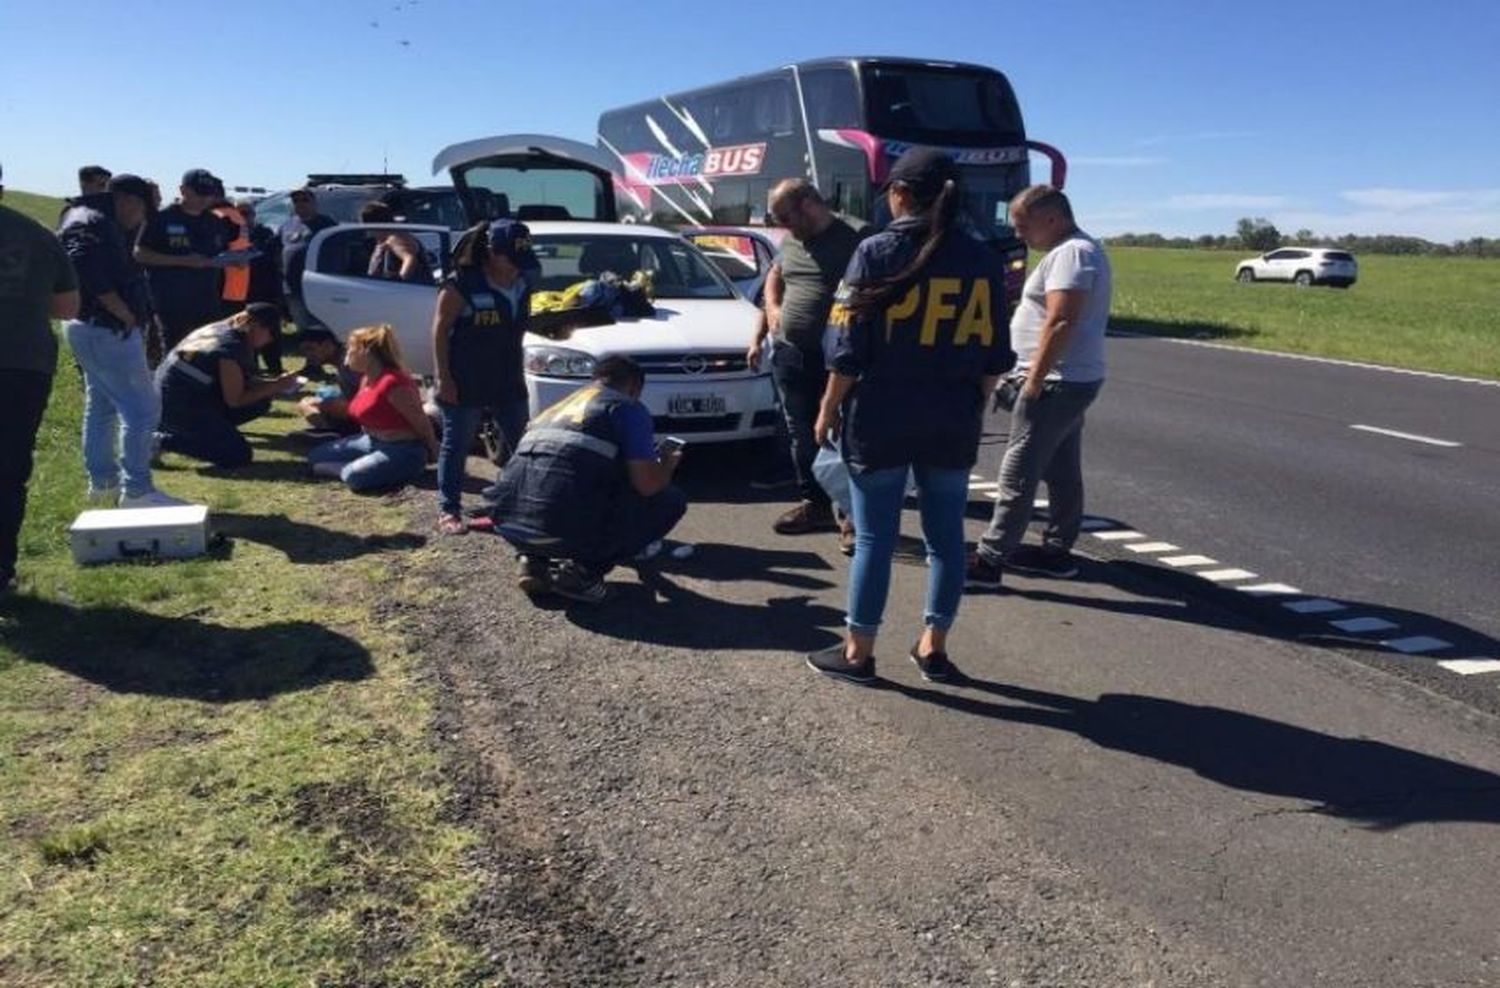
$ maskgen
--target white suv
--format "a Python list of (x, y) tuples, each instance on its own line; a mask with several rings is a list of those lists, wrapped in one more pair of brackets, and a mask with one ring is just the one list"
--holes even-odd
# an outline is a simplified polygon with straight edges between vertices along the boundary
[(1248, 259), (1238, 264), (1235, 277), (1238, 282), (1271, 281), (1289, 281), (1301, 286), (1324, 284), (1345, 289), (1357, 281), (1357, 263), (1353, 255), (1346, 251), (1324, 248), (1294, 248), (1288, 247), (1272, 251), (1255, 258)]

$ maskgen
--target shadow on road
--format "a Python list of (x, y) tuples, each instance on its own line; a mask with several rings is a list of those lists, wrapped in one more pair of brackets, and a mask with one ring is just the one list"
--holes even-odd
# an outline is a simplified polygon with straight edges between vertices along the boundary
[(368, 650), (351, 638), (312, 622), (280, 622), (247, 629), (213, 624), (186, 617), (172, 618), (124, 607), (79, 608), (29, 597), (14, 597), (1, 607), (0, 642), (30, 661), (41, 662), (115, 692), (196, 699), (216, 703), (259, 700), (336, 681), (358, 681), (375, 671)]
[(316, 564), (336, 562), (390, 549), (415, 549), (425, 544), (425, 537), (408, 532), (386, 535), (361, 536), (290, 520), (284, 515), (255, 515), (216, 511), (211, 514), (211, 523), (216, 531), (231, 538), (259, 543), (281, 551), (292, 562), (303, 564)]
[[(1028, 599), (1061, 603), (1111, 612), (1240, 631), (1255, 631), (1285, 640), (1377, 652), (1398, 659), (1401, 654), (1382, 644), (1387, 639), (1426, 635), (1451, 643), (1449, 648), (1408, 657), (1406, 661), (1423, 662), (1444, 659), (1500, 657), (1500, 641), (1484, 633), (1429, 614), (1338, 597), (1345, 609), (1332, 613), (1301, 616), (1280, 606), (1285, 597), (1258, 597), (1208, 583), (1189, 573), (1131, 560), (1118, 560), (1106, 563), (1083, 562), (1081, 577), (1114, 586), (1138, 599), (1114, 600), (1068, 593), (1065, 583), (1049, 584), (1045, 589), (1031, 585), (1013, 588), (1009, 591)], [(1355, 616), (1379, 617), (1397, 627), (1367, 634), (1342, 631), (1328, 621)]]
[[(639, 584), (612, 583), (610, 604), (602, 608), (567, 607), (569, 620), (586, 630), (623, 640), (707, 650), (759, 650), (798, 652), (818, 650), (839, 641), (841, 637), (825, 628), (842, 625), (842, 611), (812, 603), (812, 594), (772, 597), (757, 603), (738, 603), (710, 597), (686, 588), (655, 569), (641, 568)], [(692, 561), (669, 561), (672, 567), (699, 566), (719, 579), (752, 579), (813, 591), (831, 585), (820, 579), (782, 571), (792, 566), (827, 569), (827, 564), (811, 553), (765, 551), (726, 545), (701, 547)], [(561, 602), (542, 605), (564, 607)], [(698, 556), (709, 557), (700, 563)]]
[(1132, 317), (1122, 317), (1111, 315), (1109, 323), (1109, 335), (1140, 335), (1177, 338), (1212, 340), (1242, 339), (1259, 335), (1256, 329), (1219, 323), (1183, 320), (1161, 320)]
[(882, 680), (883, 687), (911, 698), (966, 713), (1073, 733), (1100, 746), (1183, 767), (1205, 778), (1230, 788), (1307, 801), (1311, 806), (1275, 812), (1305, 812), (1358, 821), (1369, 829), (1386, 830), (1416, 823), (1459, 822), (1500, 823), (1500, 775), (1455, 762), (1371, 740), (1340, 737), (1237, 711), (1133, 694), (1105, 694), (1095, 700), (966, 678), (953, 685), (1004, 699), (1005, 703)]

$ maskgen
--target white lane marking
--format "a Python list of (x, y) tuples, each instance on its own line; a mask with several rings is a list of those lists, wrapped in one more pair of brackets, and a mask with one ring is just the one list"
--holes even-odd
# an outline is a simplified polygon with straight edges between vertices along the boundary
[(1457, 448), (1462, 446), (1460, 442), (1446, 440), (1367, 425), (1359, 424), (1353, 424), (1349, 427), (1354, 430), (1396, 438), (1447, 448)]
[(1449, 374), (1310, 355), (1271, 350), (1255, 349), (1207, 341), (1168, 337), (1159, 337), (1148, 334), (1111, 330), (1110, 335), (1125, 337), (1153, 339), (1168, 343), (1222, 350), (1263, 357), (1296, 360), (1432, 379), (1491, 387), (1500, 387), (1500, 380), (1482, 379)]
[(1346, 609), (1346, 605), (1335, 601), (1319, 598), (1282, 603), (1283, 607), (1296, 613), (1303, 614), (1329, 613)]
[(988, 481), (971, 481), (969, 485), (969, 490), (973, 491), (988, 490), (994, 490), (999, 488), (998, 482)]
[(1201, 571), (1194, 574), (1199, 577), (1214, 582), (1225, 582), (1255, 578), (1258, 575), (1250, 571), (1238, 568), (1225, 568), (1225, 569)]
[(1142, 553), (1154, 553), (1178, 551), (1179, 547), (1170, 543), (1156, 541), (1158, 542), (1132, 543), (1127, 544), (1126, 548), (1133, 552)]
[(1500, 660), (1490, 659), (1454, 659), (1450, 660), (1439, 660), (1436, 664), (1455, 673), (1466, 675), (1500, 671)]
[(989, 479), (980, 475), (971, 473), (969, 476), (970, 481), (977, 481), (982, 482)]
[(1388, 640), (1382, 643), (1387, 647), (1405, 654), (1418, 654), (1451, 648), (1452, 644), (1444, 640), (1429, 636), (1413, 636), (1397, 639)]
[(1398, 627), (1395, 623), (1376, 617), (1363, 616), (1354, 618), (1330, 621), (1331, 625), (1343, 631), (1351, 633), (1360, 633), (1390, 630)]
[(1145, 538), (1144, 534), (1140, 532), (1132, 530), (1114, 530), (1112, 531), (1097, 531), (1093, 533), (1094, 537), (1106, 541), (1119, 541), (1139, 539)]
[(999, 501), (1002, 495), (997, 491), (985, 492), (985, 497), (991, 500)]
[(1080, 528), (1085, 531), (1095, 531), (1112, 527), (1113, 523), (1105, 519), (1091, 517), (1087, 517), (1080, 523)]
[(1214, 565), (1218, 562), (1210, 557), (1200, 555), (1181, 555), (1183, 556), (1165, 557), (1160, 560), (1164, 564), (1175, 567), (1184, 567)]
[(1050, 508), (1050, 501), (1045, 498), (1034, 498), (1034, 507), (1039, 508)]
[(1241, 592), (1258, 596), (1297, 594), (1303, 593), (1299, 589), (1283, 583), (1264, 583), (1244, 586), (1235, 588)]

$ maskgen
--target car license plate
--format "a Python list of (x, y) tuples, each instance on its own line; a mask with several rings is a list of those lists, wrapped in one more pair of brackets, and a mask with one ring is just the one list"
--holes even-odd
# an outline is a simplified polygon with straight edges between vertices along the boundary
[(668, 400), (668, 414), (674, 416), (711, 416), (724, 414), (728, 408), (724, 397), (710, 394), (700, 394), (698, 395), (673, 395)]

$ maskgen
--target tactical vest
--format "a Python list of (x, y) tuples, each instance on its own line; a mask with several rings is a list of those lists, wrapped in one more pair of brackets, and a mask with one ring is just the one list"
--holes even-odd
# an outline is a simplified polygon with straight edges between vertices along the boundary
[[(457, 389), (459, 406), (492, 407), (526, 394), (523, 364), (524, 319), (519, 317), (504, 294), (491, 287), (480, 268), (461, 268), (450, 282), (463, 297), (465, 305), (449, 333), (449, 369)], [(519, 307), (524, 311), (528, 299), (523, 293)]]
[(498, 517), (504, 519), (502, 534), (559, 556), (587, 557), (601, 546), (617, 500), (628, 481), (612, 418), (612, 410), (634, 400), (601, 384), (590, 384), (535, 417), (501, 473)]
[(157, 371), (157, 382), (165, 405), (215, 406), (223, 404), (222, 388), (219, 378), (219, 360), (234, 359), (239, 348), (247, 346), (240, 335), (226, 323), (214, 323), (195, 330), (174, 347)]

